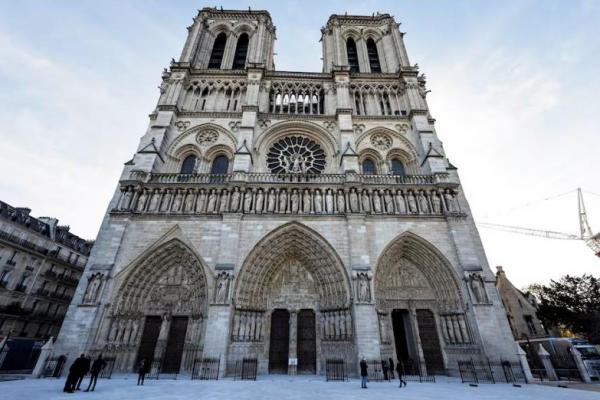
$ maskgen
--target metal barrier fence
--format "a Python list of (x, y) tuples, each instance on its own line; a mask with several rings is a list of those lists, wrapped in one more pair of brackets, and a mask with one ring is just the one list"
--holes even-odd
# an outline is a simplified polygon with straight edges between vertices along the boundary
[(60, 377), (66, 361), (66, 357), (64, 356), (48, 357), (46, 360), (42, 374), (44, 378), (48, 377), (52, 377), (56, 378)]
[(384, 376), (383, 371), (381, 360), (369, 360), (367, 361), (368, 369), (367, 368), (368, 376), (368, 380), (371, 381), (376, 381), (374, 382), (382, 381), (384, 380)]
[(204, 357), (206, 358), (198, 359), (194, 360), (191, 378), (193, 380), (197, 379), (202, 380), (218, 380), (219, 376), (220, 361), (220, 357), (217, 358), (213, 357)]
[(582, 380), (582, 379), (573, 356), (570, 354), (550, 354), (550, 360), (553, 366), (557, 376), (559, 380), (574, 380), (578, 381)]
[(258, 363), (256, 358), (243, 358), (242, 360), (238, 360), (234, 361), (233, 367), (229, 361), (227, 370), (230, 371), (233, 369), (233, 375), (234, 379), (249, 380), (256, 380)]
[(348, 375), (346, 369), (346, 362), (342, 359), (326, 359), (326, 381), (344, 381), (348, 380)]
[(167, 373), (162, 371), (162, 367), (163, 361), (162, 359), (153, 359), (146, 375), (146, 379), (172, 379), (176, 380), (178, 376), (178, 373), (172, 372)]
[(484, 361), (469, 359), (471, 360), (458, 360), (458, 366), (462, 382), (465, 383), (493, 383), (527, 383), (523, 369), (519, 362), (511, 362), (506, 360), (494, 361)]
[[(416, 362), (411, 360), (412, 361), (406, 362), (398, 361), (400, 365), (400, 369), (402, 372), (402, 378), (404, 381), (419, 382), (425, 382), (436, 383), (435, 375), (431, 374), (431, 375), (426, 372), (426, 368), (423, 368), (420, 362)], [(392, 376), (398, 373), (398, 370), (394, 370)]]

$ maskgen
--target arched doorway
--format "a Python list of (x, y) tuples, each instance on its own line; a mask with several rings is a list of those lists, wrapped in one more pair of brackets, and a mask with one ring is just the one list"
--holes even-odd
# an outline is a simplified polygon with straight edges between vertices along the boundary
[(461, 293), (457, 277), (450, 264), (434, 246), (418, 236), (411, 233), (404, 233), (392, 241), (384, 250), (380, 256), (375, 274), (375, 294), (380, 327), (382, 359), (392, 357), (402, 363), (407, 373), (426, 372), (430, 374), (447, 373), (444, 350), (453, 345), (471, 345), (472, 336), (463, 306)]
[(127, 268), (116, 276), (117, 288), (114, 303), (103, 323), (103, 328), (97, 340), (96, 350), (102, 352), (104, 356), (114, 357), (116, 371), (132, 371), (142, 358), (164, 373), (177, 373), (183, 370), (190, 371), (195, 358), (199, 357), (202, 352), (204, 321), (206, 317), (207, 282), (204, 268), (196, 255), (180, 240), (174, 239), (148, 252), (138, 263)]
[(353, 364), (355, 357), (349, 280), (341, 261), (331, 246), (319, 234), (305, 226), (294, 222), (276, 229), (259, 241), (245, 260), (236, 283), (230, 345), (228, 355), (230, 364), (244, 357), (256, 357), (259, 363), (259, 373), (287, 373), (295, 370), (300, 374), (321, 373), (328, 358), (342, 358)]

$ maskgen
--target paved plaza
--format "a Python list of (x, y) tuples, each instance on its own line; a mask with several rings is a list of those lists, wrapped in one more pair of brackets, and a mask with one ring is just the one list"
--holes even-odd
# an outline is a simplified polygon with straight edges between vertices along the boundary
[(473, 387), (451, 378), (441, 378), (435, 383), (417, 383), (409, 382), (406, 388), (399, 389), (395, 382), (372, 382), (366, 390), (360, 389), (360, 383), (357, 379), (346, 382), (326, 382), (320, 377), (261, 377), (256, 381), (237, 381), (226, 379), (217, 381), (165, 380), (147, 380), (143, 387), (136, 386), (135, 375), (118, 377), (108, 380), (99, 380), (96, 392), (68, 394), (62, 392), (63, 380), (47, 379), (31, 379), (16, 381), (0, 382), (0, 392), (3, 400), (24, 399), (30, 400), (79, 399), (125, 400), (132, 399), (157, 400), (200, 399), (255, 400), (284, 399), (288, 400), (307, 399), (313, 400), (354, 399), (366, 400), (370, 399), (435, 400), (457, 399), (466, 400), (530, 400), (534, 399), (553, 400), (600, 400), (600, 393), (589, 391), (534, 385), (524, 385), (520, 388), (505, 384), (484, 384)]

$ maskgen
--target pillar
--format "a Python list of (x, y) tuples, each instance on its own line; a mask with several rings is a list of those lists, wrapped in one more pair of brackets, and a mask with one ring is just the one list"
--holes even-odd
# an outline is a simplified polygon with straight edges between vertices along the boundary
[(51, 336), (50, 339), (42, 346), (40, 354), (36, 362), (36, 364), (32, 373), (32, 377), (38, 378), (42, 376), (47, 359), (52, 355), (53, 349), (53, 344), (54, 340)]
[(549, 353), (546, 351), (544, 347), (540, 345), (540, 350), (539, 348), (538, 354), (546, 371), (547, 376), (550, 381), (557, 381), (558, 377), (551, 362)]
[(584, 363), (582, 359), (581, 353), (575, 348), (574, 347), (571, 349), (571, 353), (573, 357), (579, 371), (579, 373), (583, 382), (587, 383), (591, 383), (591, 378)]
[(289, 329), (289, 349), (288, 356), (289, 360), (288, 365), (288, 375), (295, 375), (297, 372), (297, 340), (298, 318), (298, 310), (290, 310)]
[(526, 383), (531, 383), (533, 380), (533, 376), (528, 362), (527, 359), (526, 353), (520, 345), (516, 344), (517, 355), (519, 359), (519, 361), (523, 371)]

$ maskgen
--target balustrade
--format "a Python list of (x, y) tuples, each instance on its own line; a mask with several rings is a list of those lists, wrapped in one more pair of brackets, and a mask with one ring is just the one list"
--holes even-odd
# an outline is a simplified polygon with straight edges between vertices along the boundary
[(461, 214), (455, 186), (447, 183), (447, 175), (418, 175), (396, 176), (389, 175), (325, 174), (306, 175), (300, 174), (259, 174), (234, 173), (221, 175), (201, 174), (152, 174), (148, 183), (124, 184), (120, 201), (115, 211), (149, 213), (218, 214), (226, 213), (287, 214), (302, 214), (325, 215), (355, 213), (389, 215), (436, 215)]

